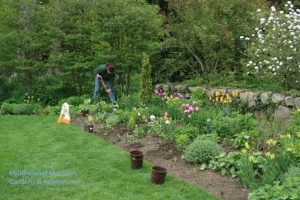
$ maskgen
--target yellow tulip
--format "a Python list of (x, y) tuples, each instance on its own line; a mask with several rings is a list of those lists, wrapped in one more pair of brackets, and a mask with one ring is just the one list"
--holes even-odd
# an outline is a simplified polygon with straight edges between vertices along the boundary
[(273, 146), (278, 142), (276, 140), (270, 139), (266, 141), (267, 146), (268, 145), (272, 145)]
[(245, 143), (245, 147), (248, 151), (250, 148), (250, 146), (248, 142)]
[(254, 156), (252, 155), (249, 156), (249, 161), (252, 162), (254, 162)]

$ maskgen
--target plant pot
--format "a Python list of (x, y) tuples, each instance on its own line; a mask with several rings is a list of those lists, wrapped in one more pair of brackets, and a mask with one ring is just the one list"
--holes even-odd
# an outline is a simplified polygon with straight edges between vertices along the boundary
[(94, 126), (92, 125), (84, 125), (84, 130), (90, 133), (93, 133), (94, 131)]
[(153, 166), (152, 169), (152, 173), (151, 182), (154, 184), (163, 184), (165, 182), (165, 178), (167, 173), (167, 169), (159, 166)]
[(81, 110), (81, 112), (82, 116), (87, 117), (85, 116), (89, 115), (89, 109), (85, 109)]
[(138, 150), (134, 150), (130, 152), (131, 164), (131, 168), (134, 169), (139, 169), (143, 167), (143, 152)]

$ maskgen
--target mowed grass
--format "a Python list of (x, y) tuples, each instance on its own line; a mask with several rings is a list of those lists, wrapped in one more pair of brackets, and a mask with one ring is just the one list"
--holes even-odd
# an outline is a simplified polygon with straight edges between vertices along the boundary
[[(56, 124), (57, 117), (41, 116), (0, 116), (0, 199), (7, 200), (36, 200), (38, 199), (57, 200), (63, 199), (82, 200), (152, 200), (175, 199), (182, 200), (186, 199), (191, 200), (205, 200), (216, 199), (212, 195), (196, 186), (175, 178), (168, 173), (165, 184), (158, 186), (150, 183), (150, 178), (151, 166), (147, 163), (141, 170), (130, 170), (130, 161), (128, 153), (94, 135), (86, 133), (73, 125), (64, 125)], [(26, 175), (14, 174), (14, 172), (23, 173), (36, 173)], [(66, 181), (58, 183), (57, 180)], [(56, 175), (51, 173), (56, 171)], [(45, 174), (37, 174), (40, 172)]]

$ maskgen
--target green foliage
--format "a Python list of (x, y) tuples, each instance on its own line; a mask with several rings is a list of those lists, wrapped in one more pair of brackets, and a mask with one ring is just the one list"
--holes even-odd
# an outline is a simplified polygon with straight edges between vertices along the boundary
[(139, 119), (138, 112), (139, 111), (134, 110), (130, 112), (128, 123), (128, 127), (130, 128), (134, 128), (134, 127), (138, 122), (138, 117)]
[(259, 134), (257, 130), (255, 129), (253, 130), (247, 131), (243, 131), (240, 133), (235, 135), (234, 138), (235, 138), (234, 141), (234, 147), (237, 148), (242, 148), (244, 147), (246, 142), (249, 141), (257, 141), (257, 139), (259, 136)]
[(42, 114), (47, 115), (58, 115), (60, 113), (60, 109), (59, 106), (51, 106), (50, 105), (46, 106), (42, 111)]
[(190, 144), (186, 150), (185, 149), (184, 155), (185, 159), (189, 162), (194, 163), (204, 164), (208, 163), (211, 159), (220, 154), (222, 151), (221, 147), (216, 143), (212, 141), (208, 140), (195, 140), (191, 145)]
[[(267, 158), (263, 157), (261, 153), (257, 153), (253, 155), (248, 156), (244, 156), (238, 166), (239, 170), (238, 175), (242, 181), (244, 185), (253, 189), (256, 189), (266, 184), (273, 184), (274, 181), (279, 181), (282, 179), (283, 175), (293, 163), (293, 159), (289, 153), (283, 152), (279, 152), (274, 160)], [(254, 156), (254, 160), (250, 160), (250, 156)]]
[(142, 105), (149, 105), (153, 91), (152, 81), (151, 76), (151, 72), (152, 68), (151, 65), (149, 61), (149, 55), (144, 52), (143, 51), (142, 68), (141, 72), (140, 89), (140, 95), (139, 93), (140, 103)]
[(182, 108), (180, 107), (181, 105), (184, 101), (185, 100), (178, 100), (172, 99), (174, 100), (168, 100), (167, 103), (166, 108), (167, 106), (168, 113), (169, 117), (175, 120), (179, 120), (182, 119)]
[(298, 167), (292, 167), (285, 173), (283, 182), (282, 183), (278, 182), (277, 182), (273, 185), (268, 184), (250, 193), (248, 199), (251, 200), (262, 200), (269, 199), (284, 200), (288, 199), (291, 200), (295, 200), (300, 199), (300, 168)]
[[(254, 13), (258, 7), (265, 4), (265, 2), (261, 0), (249, 1), (245, 0), (211, 1), (205, 1), (191, 0), (188, 4), (184, 1), (177, 2), (170, 2), (170, 8), (176, 11), (170, 18), (171, 33), (173, 41), (186, 51), (190, 56), (189, 62), (191, 63), (190, 70), (201, 74), (203, 79), (207, 81), (214, 78), (213, 73), (216, 71), (227, 71), (228, 68), (234, 66), (238, 69), (240, 67), (239, 63), (242, 56), (243, 46), (239, 39), (240, 35), (249, 33), (251, 29), (255, 27), (255, 18)], [(250, 16), (249, 18), (245, 19), (245, 15)]]
[(197, 137), (197, 140), (208, 140), (216, 142), (216, 143), (220, 142), (221, 138), (216, 134), (215, 133), (211, 133), (209, 134), (202, 134)]
[(178, 135), (183, 135), (183, 134), (188, 136), (191, 139), (195, 139), (199, 134), (198, 128), (196, 127), (195, 127), (188, 125), (184, 125), (177, 127), (175, 130), (175, 134)]
[(37, 104), (14, 104), (13, 107), (13, 114), (20, 115), (29, 115), (37, 113), (38, 112), (37, 108), (38, 110)]
[(73, 97), (69, 97), (64, 99), (59, 100), (58, 105), (62, 105), (63, 103), (67, 103), (72, 106), (77, 106), (84, 103), (84, 100), (86, 100), (87, 96), (71, 96)]
[(222, 175), (226, 175), (231, 174), (232, 177), (236, 177), (238, 169), (238, 163), (239, 163), (242, 156), (241, 153), (237, 152), (231, 152), (226, 155), (226, 153), (222, 153), (211, 160), (209, 164), (209, 168), (215, 171), (220, 171)]
[(145, 137), (147, 133), (147, 131), (145, 127), (136, 127), (133, 132), (135, 137), (140, 138)]
[[(294, 36), (300, 34), (299, 29), (290, 28), (299, 26), (299, 16), (294, 5), (287, 4), (283, 11), (278, 10), (274, 7), (267, 11), (257, 12), (260, 18), (257, 22), (257, 26), (253, 32), (255, 32), (254, 37), (245, 37), (246, 42), (250, 41), (247, 48), (247, 54), (249, 58), (247, 65), (246, 63), (247, 72), (255, 76), (271, 78), (278, 82), (282, 83), (287, 86), (290, 90), (291, 88), (300, 89), (299, 77), (300, 73), (298, 66), (299, 60), (300, 62), (299, 51), (300, 45), (298, 37)], [(241, 35), (241, 39), (245, 38)]]
[(203, 89), (199, 89), (197, 90), (192, 92), (192, 96), (191, 94), (192, 99), (197, 100), (203, 100), (207, 99), (207, 95), (206, 95), (204, 90)]
[(35, 104), (27, 103), (17, 104), (3, 103), (1, 107), (0, 113), (2, 114), (6, 114), (23, 115), (40, 114), (42, 111), (42, 109), (40, 105), (39, 104)]
[(186, 134), (179, 134), (181, 135), (177, 135), (176, 138), (176, 145), (177, 149), (181, 150), (179, 151), (184, 151), (187, 147), (190, 141), (190, 139), (188, 135)]
[(6, 102), (2, 104), (1, 107), (0, 113), (3, 114), (13, 114), (14, 104), (8, 103)]
[(114, 126), (120, 123), (121, 121), (121, 117), (120, 119), (119, 115), (110, 115), (112, 116), (108, 116), (105, 121), (106, 125), (110, 126)]
[(190, 116), (192, 117), (185, 116), (183, 120), (186, 124), (190, 124), (190, 125), (198, 128), (200, 134), (207, 134), (211, 133), (213, 129), (212, 125), (212, 121), (217, 115), (217, 111), (214, 109), (201, 109), (199, 113), (194, 113)]
[(244, 115), (243, 114), (233, 113), (232, 116), (233, 117), (218, 115), (212, 122), (213, 129), (215, 133), (217, 133), (220, 137), (227, 138), (232, 138), (236, 135), (239, 134), (244, 131), (248, 131), (252, 130), (256, 127), (257, 121), (253, 118), (251, 113), (248, 113)]

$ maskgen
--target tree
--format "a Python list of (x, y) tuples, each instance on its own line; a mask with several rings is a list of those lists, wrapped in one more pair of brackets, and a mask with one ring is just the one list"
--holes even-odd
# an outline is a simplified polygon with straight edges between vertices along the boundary
[[(262, 5), (264, 1), (260, 0), (251, 1), (245, 0), (232, 0), (228, 1), (220, 0), (194, 0), (184, 1), (178, 0), (176, 1), (172, 1), (171, 8), (172, 12), (169, 23), (171, 39), (173, 39), (173, 43), (177, 43), (189, 53), (192, 58), (190, 61), (190, 71), (199, 74), (208, 82), (212, 73), (215, 72), (222, 72), (241, 68), (240, 62), (241, 54), (243, 50), (243, 46), (239, 40), (240, 35), (249, 31), (254, 25), (255, 17), (253, 14), (256, 10), (258, 5)], [(246, 18), (242, 16), (249, 16)]]
[(92, 38), (95, 44), (95, 47), (99, 49), (96, 54), (96, 62), (101, 63), (106, 62), (107, 59), (112, 59), (116, 65), (116, 70), (119, 76), (119, 81), (122, 91), (129, 93), (131, 76), (135, 73), (140, 71), (141, 51), (151, 52), (155, 48), (160, 45), (160, 38), (163, 32), (161, 26), (163, 21), (158, 12), (158, 7), (153, 5), (149, 5), (145, 0), (127, 0), (129, 1), (117, 0), (113, 1), (109, 0), (104, 0), (99, 3), (94, 11), (97, 16), (93, 24), (95, 32), (93, 34)]
[(150, 103), (152, 94), (153, 93), (153, 89), (151, 75), (151, 69), (152, 69), (151, 65), (149, 61), (149, 57), (144, 51), (143, 55), (142, 64), (141, 76), (140, 87), (140, 92), (139, 96), (141, 105), (147, 105)]

